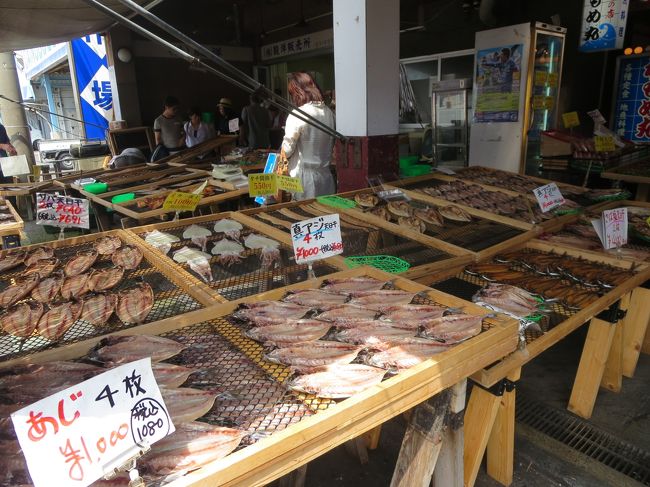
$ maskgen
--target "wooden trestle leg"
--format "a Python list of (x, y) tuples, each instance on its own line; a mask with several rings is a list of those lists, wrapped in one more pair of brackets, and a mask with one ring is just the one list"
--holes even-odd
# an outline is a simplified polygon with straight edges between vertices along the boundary
[(638, 287), (631, 292), (626, 315), (624, 319), (623, 348), (623, 361), (622, 372), (625, 377), (633, 378), (640, 353), (643, 349), (644, 345), (644, 337), (646, 337), (646, 344), (645, 353), (650, 353), (650, 334), (648, 325), (650, 321), (650, 289), (642, 287)]

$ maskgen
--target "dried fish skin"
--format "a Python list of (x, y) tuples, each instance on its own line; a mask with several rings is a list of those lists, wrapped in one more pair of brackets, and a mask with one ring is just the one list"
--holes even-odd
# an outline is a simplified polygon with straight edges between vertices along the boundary
[(320, 289), (304, 289), (298, 290), (290, 291), (288, 295), (283, 298), (284, 302), (292, 303), (315, 308), (324, 305), (330, 305), (343, 304), (348, 300), (348, 296), (344, 294), (335, 293)]
[(276, 349), (264, 356), (265, 360), (289, 366), (300, 367), (316, 367), (340, 363), (340, 364), (352, 362), (360, 351), (361, 347), (333, 341), (328, 341), (318, 340), (305, 343), (297, 344)]
[(0, 273), (14, 268), (20, 265), (24, 262), (26, 255), (22, 250), (17, 252), (7, 253), (0, 261)]
[(130, 289), (118, 292), (118, 303), (116, 309), (116, 313), (119, 319), (124, 323), (142, 323), (146, 318), (150, 312), (155, 302), (154, 293), (150, 285), (146, 283), (141, 283)]
[(83, 299), (83, 305), (81, 315), (81, 319), (95, 325), (101, 325), (105, 324), (113, 313), (117, 304), (117, 296), (110, 294), (97, 294)]
[(120, 238), (116, 236), (105, 236), (101, 237), (94, 241), (93, 248), (97, 251), (99, 255), (111, 255), (114, 251), (118, 249), (122, 246), (122, 242)]
[(379, 311), (383, 313), (382, 320), (398, 321), (403, 320), (416, 320), (442, 317), (447, 308), (442, 306), (432, 305), (406, 304), (399, 304), (395, 305), (379, 306)]
[(89, 291), (88, 283), (91, 275), (86, 273), (64, 278), (60, 291), (61, 295), (65, 300), (69, 300), (80, 297)]
[(316, 316), (317, 320), (327, 321), (344, 326), (357, 322), (363, 321), (372, 320), (376, 317), (377, 311), (373, 309), (352, 304), (346, 303), (346, 304), (330, 306), (322, 313)]
[(26, 338), (32, 335), (44, 311), (43, 303), (38, 302), (24, 302), (11, 306), (5, 314), (0, 317), (0, 325), (5, 332), (13, 336), (21, 338)]
[(55, 274), (40, 281), (32, 291), (31, 294), (32, 299), (41, 303), (46, 304), (52, 302), (58, 294), (64, 281), (64, 274), (60, 273)]
[(34, 264), (40, 260), (42, 260), (54, 258), (54, 249), (50, 247), (46, 246), (41, 246), (27, 253), (24, 259), (23, 264), (28, 267)]
[(65, 302), (50, 308), (40, 319), (37, 326), (37, 331), (42, 337), (52, 341), (60, 339), (73, 324), (79, 319), (83, 304), (75, 302)]
[(40, 260), (29, 266), (21, 273), (23, 277), (36, 274), (42, 278), (48, 277), (55, 270), (59, 264), (59, 260), (55, 258), (51, 258), (49, 259), (44, 259)]
[(113, 264), (126, 270), (135, 270), (139, 265), (143, 258), (143, 253), (139, 248), (129, 245), (125, 245), (113, 253), (112, 260)]
[(86, 288), (91, 291), (98, 292), (106, 291), (117, 285), (123, 278), (125, 270), (119, 266), (114, 266), (112, 267), (95, 270), (91, 272), (85, 285)]
[(338, 365), (330, 366), (327, 370), (301, 376), (293, 380), (289, 385), (290, 388), (297, 391), (315, 395), (322, 398), (339, 399), (347, 398), (368, 388), (380, 383), (384, 376), (386, 371), (382, 369), (365, 365), (353, 364)]
[(421, 343), (408, 343), (398, 344), (383, 351), (374, 353), (367, 361), (368, 365), (386, 369), (397, 369), (399, 370), (409, 368), (429, 359), (436, 355), (445, 351), (449, 350), (450, 347), (423, 339)]
[(7, 288), (0, 292), (0, 307), (7, 308), (10, 306), (26, 297), (36, 287), (41, 277), (37, 274), (32, 274), (28, 276), (17, 280), (16, 284)]
[(404, 304), (404, 305), (408, 304), (413, 300), (417, 293), (399, 290), (379, 290), (375, 291), (362, 291), (349, 293), (353, 298), (349, 303), (359, 306), (365, 307), (379, 311), (382, 308), (388, 306)]
[(280, 346), (283, 344), (290, 344), (315, 341), (325, 336), (331, 327), (330, 324), (315, 320), (300, 320), (292, 321), (288, 320), (285, 324), (273, 325), (252, 328), (245, 333), (246, 336), (256, 341), (262, 342), (266, 344), (272, 344)]
[(80, 251), (77, 255), (67, 262), (64, 268), (65, 275), (69, 277), (78, 275), (88, 270), (95, 262), (99, 254), (95, 249), (81, 252)]
[(453, 314), (431, 320), (427, 320), (422, 323), (423, 328), (420, 334), (421, 336), (443, 342), (449, 345), (468, 339), (480, 333), (482, 328), (482, 316), (463, 314)]
[(216, 394), (198, 389), (188, 388), (165, 388), (161, 387), (160, 391), (172, 420), (175, 425), (191, 422), (199, 418), (209, 412), (212, 408), (216, 399)]
[(101, 340), (95, 348), (88, 355), (93, 359), (100, 362), (122, 364), (150, 357), (152, 362), (159, 362), (171, 358), (178, 354), (186, 348), (183, 344), (166, 338), (150, 335), (129, 335), (127, 336), (110, 336)]
[(389, 282), (382, 281), (369, 277), (355, 277), (350, 278), (328, 279), (324, 281), (325, 285), (321, 289), (331, 292), (340, 293), (346, 293), (358, 291), (380, 290)]

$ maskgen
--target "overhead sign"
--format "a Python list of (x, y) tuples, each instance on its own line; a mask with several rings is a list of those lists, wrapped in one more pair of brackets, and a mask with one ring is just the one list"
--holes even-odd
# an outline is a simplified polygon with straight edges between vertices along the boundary
[(333, 30), (329, 29), (300, 36), (270, 44), (261, 46), (261, 59), (265, 61), (271, 59), (278, 58), (321, 49), (333, 49)]
[(618, 58), (617, 82), (615, 96), (615, 106), (613, 114), (612, 130), (618, 135), (636, 143), (650, 143), (650, 53), (638, 56), (622, 56)]
[(81, 383), (52, 395), (12, 414), (11, 418), (33, 482), (36, 487), (71, 486), (85, 487), (125, 463), (143, 448), (167, 436), (175, 430), (152, 371), (150, 357), (117, 367)]
[(607, 210), (603, 211), (601, 219), (597, 220), (592, 220), (592, 225), (596, 231), (605, 249), (611, 249), (623, 246), (628, 242), (628, 221), (627, 208), (616, 208), (618, 209)]
[(194, 211), (198, 205), (202, 198), (202, 194), (196, 194), (178, 191), (174, 191), (167, 196), (163, 204), (163, 209), (175, 211)]
[(629, 0), (584, 0), (582, 19), (582, 26), (579, 44), (580, 51), (591, 52), (623, 48), (629, 5)]
[(343, 246), (340, 229), (340, 222), (338, 214), (330, 214), (292, 224), (291, 231), (292, 240), (296, 262), (299, 264), (327, 258), (343, 253)]
[(80, 228), (89, 229), (89, 200), (82, 198), (75, 198), (63, 195), (47, 193), (36, 193), (36, 223), (42, 225), (48, 225), (63, 228)]
[(549, 183), (549, 184), (539, 187), (534, 190), (533, 191), (542, 212), (547, 212), (564, 204), (565, 200), (562, 195), (556, 183)]

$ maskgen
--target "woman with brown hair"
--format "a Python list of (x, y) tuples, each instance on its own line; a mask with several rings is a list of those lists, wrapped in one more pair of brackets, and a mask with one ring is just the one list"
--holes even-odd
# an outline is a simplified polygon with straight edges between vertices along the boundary
[[(300, 119), (292, 112), (287, 118), (285, 126), (285, 134), (282, 145), (282, 150), (288, 158), (289, 176), (302, 179), (303, 193), (294, 193), (293, 198), (297, 201), (335, 193), (336, 189), (330, 167), (334, 138)], [(320, 88), (309, 74), (302, 72), (296, 72), (288, 74), (288, 90), (294, 105), (298, 106), (301, 110), (333, 129), (335, 125), (334, 113), (325, 105)]]

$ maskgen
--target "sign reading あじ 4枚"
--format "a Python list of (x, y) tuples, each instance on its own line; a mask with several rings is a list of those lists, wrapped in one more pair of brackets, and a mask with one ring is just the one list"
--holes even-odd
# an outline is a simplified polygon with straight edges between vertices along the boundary
[(292, 240), (296, 262), (299, 264), (327, 258), (339, 254), (343, 253), (343, 246), (340, 229), (340, 222), (338, 214), (330, 214), (292, 224), (291, 231)]
[(36, 224), (49, 225), (64, 228), (75, 227), (89, 229), (89, 203), (87, 199), (81, 198), (75, 198), (63, 195), (47, 193), (36, 193)]
[(533, 191), (542, 212), (546, 212), (551, 210), (564, 204), (565, 200), (555, 182), (537, 188)]
[(146, 445), (150, 445), (175, 431), (152, 371), (150, 357), (120, 366), (43, 399), (12, 414), (11, 418), (33, 482), (36, 487), (63, 486), (88, 486), (101, 477), (127, 461)]

